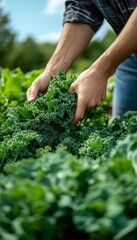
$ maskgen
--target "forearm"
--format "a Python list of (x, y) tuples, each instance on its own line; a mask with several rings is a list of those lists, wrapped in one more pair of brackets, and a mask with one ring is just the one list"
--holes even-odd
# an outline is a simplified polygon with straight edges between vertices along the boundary
[(63, 27), (62, 33), (58, 44), (53, 55), (48, 63), (46, 67), (46, 71), (50, 73), (56, 74), (58, 70), (59, 69), (61, 69), (65, 71), (63, 72), (67, 72), (67, 71), (73, 62), (80, 54), (85, 48), (88, 44), (92, 37), (94, 33), (91, 29), (89, 25), (81, 23), (65, 23)]
[(111, 76), (115, 71), (119, 64), (123, 61), (137, 49), (137, 8), (136, 8), (131, 16), (128, 21), (124, 28), (117, 38), (113, 43), (100, 57), (96, 62), (95, 65), (104, 69), (108, 75), (109, 76)]

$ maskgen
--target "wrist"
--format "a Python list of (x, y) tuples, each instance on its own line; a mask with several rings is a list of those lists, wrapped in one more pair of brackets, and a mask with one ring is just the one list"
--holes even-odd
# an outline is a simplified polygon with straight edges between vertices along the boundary
[(62, 70), (66, 73), (67, 72), (69, 68), (71, 63), (68, 63), (70, 62), (66, 60), (66, 62), (64, 58), (64, 57), (57, 54), (53, 56), (48, 63), (45, 68), (46, 73), (49, 73), (49, 75), (56, 75), (58, 74), (58, 70)]
[(98, 71), (99, 71), (108, 78), (113, 75), (118, 65), (119, 65), (117, 57), (115, 57), (115, 54), (108, 49), (109, 50), (107, 50), (96, 60), (92, 66), (94, 65), (94, 66), (97, 72)]

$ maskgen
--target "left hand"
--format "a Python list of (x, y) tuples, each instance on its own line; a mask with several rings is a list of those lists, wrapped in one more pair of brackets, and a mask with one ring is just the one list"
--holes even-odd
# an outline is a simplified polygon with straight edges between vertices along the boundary
[(78, 96), (77, 108), (75, 114), (74, 118), (72, 122), (72, 125), (74, 125), (85, 116), (84, 115), (85, 110), (99, 105), (102, 99), (103, 100), (105, 98), (106, 94), (106, 89), (108, 77), (106, 73), (105, 72), (104, 73), (102, 67), (99, 71), (93, 64), (90, 68), (81, 73), (75, 82), (71, 84), (70, 89), (70, 93), (72, 93), (76, 92)]

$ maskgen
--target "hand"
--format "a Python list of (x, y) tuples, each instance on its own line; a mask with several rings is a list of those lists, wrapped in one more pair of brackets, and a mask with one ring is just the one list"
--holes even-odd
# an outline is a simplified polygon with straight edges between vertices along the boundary
[(92, 65), (90, 68), (81, 73), (79, 77), (77, 79), (70, 87), (70, 92), (72, 93), (76, 92), (78, 96), (77, 108), (75, 114), (74, 118), (72, 122), (72, 125), (74, 125), (85, 116), (84, 115), (85, 110), (99, 105), (102, 99), (103, 100), (105, 98), (106, 94), (107, 79), (108, 79), (107, 75), (101, 70), (100, 71)]
[(33, 82), (29, 89), (28, 89), (26, 94), (27, 96), (27, 100), (28, 102), (32, 102), (37, 96), (38, 92), (46, 93), (50, 82), (50, 75), (46, 73), (48, 72), (45, 71), (37, 77)]

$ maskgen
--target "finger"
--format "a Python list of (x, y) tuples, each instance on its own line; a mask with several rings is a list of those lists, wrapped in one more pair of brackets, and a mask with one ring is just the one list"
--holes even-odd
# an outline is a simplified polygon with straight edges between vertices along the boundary
[(70, 87), (69, 91), (72, 95), (75, 91), (75, 87), (73, 82)]
[(78, 120), (79, 122), (82, 118), (83, 119), (86, 107), (83, 101), (82, 100), (78, 100), (77, 107), (73, 121), (72, 121), (71, 125), (74, 125), (78, 123)]
[(32, 102), (37, 96), (39, 89), (40, 88), (36, 87), (37, 86), (32, 84), (32, 86), (28, 89), (27, 94), (27, 100), (28, 102)]

